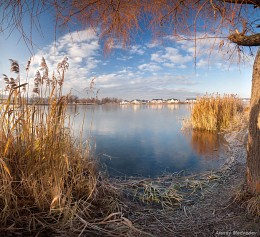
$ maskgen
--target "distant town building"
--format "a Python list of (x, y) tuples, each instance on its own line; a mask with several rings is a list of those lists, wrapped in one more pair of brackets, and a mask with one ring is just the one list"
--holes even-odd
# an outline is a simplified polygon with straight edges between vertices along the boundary
[(141, 100), (142, 105), (143, 104), (145, 104), (149, 103), (149, 100)]
[(142, 101), (138, 99), (135, 99), (131, 101), (131, 104), (141, 104), (142, 102)]
[(120, 105), (126, 105), (131, 103), (128, 101), (128, 100), (124, 100), (120, 102)]
[(196, 103), (197, 101), (197, 99), (195, 98), (187, 98), (185, 101), (185, 103)]
[(167, 104), (171, 104), (180, 103), (180, 100), (178, 99), (170, 98), (172, 99), (167, 99), (166, 102)]
[(151, 103), (156, 104), (162, 104), (163, 103), (163, 99), (153, 99), (152, 98)]
[(242, 98), (241, 100), (244, 102), (250, 102), (250, 98)]

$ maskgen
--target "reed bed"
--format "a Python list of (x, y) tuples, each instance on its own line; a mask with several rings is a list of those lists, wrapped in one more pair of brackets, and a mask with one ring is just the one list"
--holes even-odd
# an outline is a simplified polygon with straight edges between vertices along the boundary
[(244, 109), (242, 101), (234, 95), (227, 95), (221, 96), (218, 94), (215, 95), (206, 95), (198, 100), (198, 102), (194, 104), (191, 115), (191, 121), (193, 129), (212, 131), (224, 131), (228, 129), (232, 126), (240, 125), (241, 115)]
[[(62, 96), (62, 86), (64, 82), (65, 73), (68, 69), (68, 61), (66, 57), (57, 67), (58, 76), (53, 76), (49, 79), (47, 65), (43, 57), (41, 64), (41, 71), (37, 71), (34, 80), (33, 92), (36, 98), (35, 103), (28, 105), (28, 96), (23, 88), (28, 86), (27, 82), (22, 84), (20, 80), (20, 73), (19, 64), (15, 61), (11, 60), (11, 71), (17, 75), (16, 80), (4, 75), (8, 97), (0, 106), (0, 230), (1, 234), (9, 232), (16, 234), (35, 235), (46, 231), (49, 236), (54, 231), (66, 231), (68, 235), (88, 233), (101, 233), (112, 236), (136, 231), (129, 220), (123, 217), (116, 198), (117, 194), (114, 189), (101, 180), (96, 168), (96, 161), (92, 159), (91, 152), (88, 147), (84, 148), (81, 141), (77, 141), (71, 132), (69, 120), (66, 116), (67, 96)], [(48, 102), (48, 106), (41, 106), (44, 97)]]

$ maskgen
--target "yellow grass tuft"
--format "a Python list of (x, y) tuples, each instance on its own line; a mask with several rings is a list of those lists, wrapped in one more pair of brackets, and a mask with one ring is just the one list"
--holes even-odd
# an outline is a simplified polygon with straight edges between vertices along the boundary
[(235, 124), (239, 122), (239, 117), (243, 110), (243, 105), (241, 100), (234, 95), (227, 95), (221, 96), (218, 94), (214, 95), (206, 95), (198, 100), (198, 103), (195, 103), (192, 110), (191, 119), (192, 126), (194, 129), (212, 131), (222, 131), (228, 129), (231, 125), (235, 123)]

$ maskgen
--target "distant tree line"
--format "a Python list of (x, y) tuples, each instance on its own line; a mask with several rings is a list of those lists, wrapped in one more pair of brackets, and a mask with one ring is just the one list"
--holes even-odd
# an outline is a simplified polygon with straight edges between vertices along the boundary
[(73, 95), (68, 97), (68, 103), (71, 104), (102, 104), (114, 103), (118, 103), (122, 101), (123, 100), (118, 98), (112, 97), (107, 97), (99, 99), (100, 98), (77, 98), (77, 96), (73, 96)]
[[(76, 95), (69, 95), (68, 94), (67, 99), (68, 104), (102, 104), (115, 103), (119, 103), (123, 100), (118, 98), (112, 97), (98, 98), (94, 97), (90, 98), (80, 98)], [(33, 96), (28, 98), (28, 102), (31, 104), (36, 103), (44, 104), (48, 104), (48, 98), (40, 98), (37, 96)], [(0, 102), (5, 100), (6, 98), (7, 100), (7, 96), (3, 94), (0, 94)]]

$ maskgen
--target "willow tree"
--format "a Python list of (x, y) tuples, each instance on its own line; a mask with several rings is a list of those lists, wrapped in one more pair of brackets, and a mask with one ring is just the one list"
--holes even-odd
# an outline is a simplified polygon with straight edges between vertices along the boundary
[[(158, 37), (163, 33), (172, 34), (184, 38), (192, 33), (196, 48), (196, 38), (199, 34), (201, 38), (201, 32), (207, 33), (207, 36), (225, 38), (235, 45), (238, 52), (242, 52), (242, 48), (245, 46), (251, 50), (254, 47), (260, 46), (260, 33), (256, 32), (260, 24), (259, 17), (260, 0), (152, 0), (73, 0), (69, 1), (57, 0), (49, 0), (33, 1), (25, 0), (21, 1), (11, 0), (0, 0), (0, 6), (3, 10), (2, 22), (8, 22), (9, 26), (18, 28), (23, 34), (26, 41), (31, 37), (24, 33), (21, 19), (28, 13), (31, 17), (31, 23), (36, 22), (37, 16), (45, 9), (52, 9), (51, 12), (55, 12), (58, 25), (62, 25), (66, 28), (70, 27), (71, 23), (75, 24), (79, 24), (84, 27), (92, 27), (98, 31), (100, 36), (105, 42), (105, 48), (111, 48), (115, 40), (121, 41), (125, 45), (130, 43), (136, 38), (136, 33), (149, 29)], [(251, 95), (249, 131), (247, 153), (247, 183), (253, 195), (260, 195), (260, 49), (251, 51), (257, 51), (253, 68), (252, 90)]]

